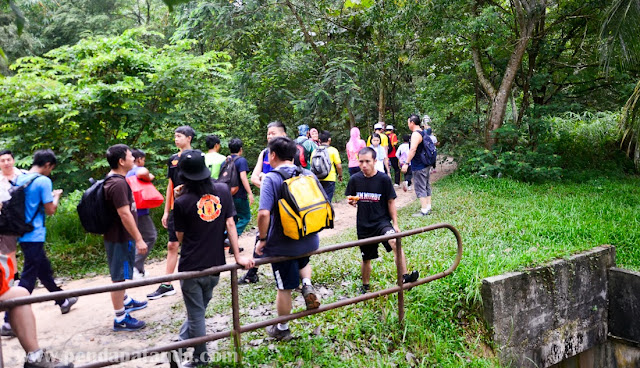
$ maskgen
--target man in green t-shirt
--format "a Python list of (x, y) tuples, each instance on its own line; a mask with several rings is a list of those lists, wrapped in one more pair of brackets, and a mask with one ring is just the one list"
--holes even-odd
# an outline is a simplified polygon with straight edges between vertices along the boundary
[(205, 155), (205, 165), (210, 169), (212, 178), (218, 179), (222, 163), (226, 160), (226, 156), (219, 153), (221, 148), (220, 140), (215, 134), (207, 136), (205, 141), (208, 151)]

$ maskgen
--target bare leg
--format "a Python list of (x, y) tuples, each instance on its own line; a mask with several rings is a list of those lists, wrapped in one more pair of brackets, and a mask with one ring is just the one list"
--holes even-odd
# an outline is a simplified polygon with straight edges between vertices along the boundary
[(120, 310), (124, 308), (124, 297), (126, 293), (126, 290), (117, 290), (119, 291), (114, 291), (110, 292), (112, 301), (112, 304), (115, 311)]
[(312, 271), (310, 263), (308, 263), (305, 267), (299, 270), (299, 272), (301, 279), (303, 278), (307, 278), (311, 279)]
[[(36, 331), (36, 321), (30, 305), (21, 305), (11, 309), (9, 313), (11, 325), (22, 347), (27, 353), (35, 351), (39, 349)], [(18, 286), (16, 287), (11, 287), (10, 289), (0, 296), (0, 301), (4, 301), (21, 297), (25, 297), (30, 295), (27, 290)]]
[(291, 294), (292, 290), (277, 290), (276, 303), (277, 311), (279, 316), (289, 315), (291, 313), (292, 305), (292, 298)]
[(431, 205), (431, 196), (426, 196), (428, 197), (420, 197), (421, 208), (426, 208)]
[[(401, 272), (403, 275), (407, 273), (406, 260), (404, 252), (404, 250), (401, 250), (400, 255), (400, 262)], [(389, 239), (389, 244), (393, 250), (394, 258), (397, 262), (396, 242), (395, 238), (390, 240)]]
[(14, 251), (7, 254), (6, 254), (12, 261), (14, 266), (17, 270), (17, 263), (16, 252)]
[(361, 266), (362, 281), (363, 285), (368, 285), (370, 282), (370, 277), (372, 270), (371, 260), (363, 260)]
[(166, 270), (166, 274), (174, 274), (178, 260), (179, 242), (168, 242), (167, 247), (168, 251), (167, 256)]

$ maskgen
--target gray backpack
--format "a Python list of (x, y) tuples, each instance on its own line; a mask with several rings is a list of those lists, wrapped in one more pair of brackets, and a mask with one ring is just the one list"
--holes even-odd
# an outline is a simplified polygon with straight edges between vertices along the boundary
[(318, 179), (322, 179), (326, 178), (329, 174), (331, 170), (332, 166), (327, 146), (319, 146), (314, 152), (311, 161), (311, 165), (310, 170), (316, 175)]

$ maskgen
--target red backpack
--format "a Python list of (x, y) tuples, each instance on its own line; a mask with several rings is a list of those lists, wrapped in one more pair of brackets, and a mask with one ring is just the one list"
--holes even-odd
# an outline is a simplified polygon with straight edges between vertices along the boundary
[(308, 167), (307, 166), (307, 161), (305, 157), (305, 151), (304, 147), (300, 144), (296, 143), (297, 153), (297, 154), (294, 158), (294, 164), (297, 166), (301, 166), (304, 168)]

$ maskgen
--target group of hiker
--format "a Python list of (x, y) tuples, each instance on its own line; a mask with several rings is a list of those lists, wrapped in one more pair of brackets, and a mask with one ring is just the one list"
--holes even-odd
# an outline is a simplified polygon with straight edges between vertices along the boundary
[[(311, 129), (305, 124), (298, 126), (298, 138), (289, 139), (284, 123), (275, 120), (267, 125), (267, 147), (260, 153), (253, 171), (249, 172), (249, 163), (243, 156), (243, 141), (235, 137), (228, 141), (229, 156), (221, 155), (221, 139), (213, 134), (205, 138), (206, 153), (193, 148), (196, 131), (187, 125), (174, 130), (174, 142), (178, 152), (167, 160), (167, 184), (163, 203), (162, 225), (168, 231), (166, 274), (188, 271), (200, 271), (225, 264), (225, 248), (247, 272), (238, 282), (244, 285), (259, 282), (255, 259), (265, 256), (300, 256), (319, 249), (319, 230), (332, 226), (334, 213), (331, 206), (337, 181), (344, 180), (339, 150), (331, 145), (331, 132)], [(430, 131), (428, 115), (423, 120), (412, 114), (406, 122), (411, 134), (404, 136), (400, 146), (393, 126), (376, 123), (367, 143), (361, 138), (359, 128), (352, 128), (346, 150), (350, 177), (345, 192), (349, 204), (357, 207), (356, 227), (358, 239), (362, 239), (399, 232), (395, 188), (414, 190), (421, 203), (420, 216), (430, 215), (431, 207), (430, 169), (435, 166), (435, 138)], [(19, 235), (0, 235), (0, 262), (3, 279), (0, 301), (31, 294), (38, 278), (50, 292), (61, 290), (54, 282), (52, 269), (44, 248), (46, 236), (45, 215), (55, 214), (62, 192), (53, 188), (50, 176), (58, 161), (51, 150), (36, 151), (30, 171), (15, 169), (13, 153), (0, 150), (0, 201), (20, 187), (24, 193), (24, 218), (34, 229)], [(117, 143), (105, 152), (111, 170), (105, 178), (91, 186), (101, 188), (104, 202), (113, 215), (102, 233), (112, 282), (117, 283), (147, 276), (143, 263), (157, 240), (157, 231), (149, 215), (150, 205), (141, 203), (132, 188), (141, 185), (153, 189), (154, 175), (145, 168), (145, 152)], [(290, 315), (292, 307), (292, 291), (299, 288), (308, 309), (319, 308), (320, 298), (313, 285), (310, 257), (271, 263), (277, 291), (275, 302), (278, 316)], [(29, 304), (9, 310), (0, 331), (3, 336), (17, 336), (26, 352), (25, 367), (73, 367), (70, 363), (60, 362), (38, 347), (35, 332), (35, 320)], [(206, 335), (205, 312), (220, 275), (210, 275), (179, 281), (188, 316), (180, 329), (180, 340)], [(133, 317), (130, 313), (147, 307), (147, 300), (136, 300), (124, 290), (110, 292), (114, 313), (113, 331), (134, 331), (145, 327), (145, 322)], [(260, 189), (256, 241), (252, 257), (243, 256), (237, 241), (251, 219), (250, 205), (255, 201), (250, 184)], [(361, 247), (361, 293), (370, 291), (371, 260), (378, 258), (378, 243)], [(194, 346), (193, 360), (183, 363), (184, 367), (201, 366), (209, 360), (205, 343)], [(278, 340), (288, 341), (292, 336), (287, 323), (277, 323), (267, 328), (267, 334)], [(393, 253), (399, 258), (405, 284), (415, 282), (419, 276), (418, 271), (408, 271), (404, 254)], [(146, 298), (152, 300), (177, 293), (171, 283), (163, 283)], [(317, 211), (308, 216), (300, 215), (289, 197), (311, 203)], [(16, 273), (15, 253), (18, 242), (25, 258), (22, 273)], [(68, 313), (78, 298), (56, 300), (63, 314)], [(395, 239), (382, 243), (388, 253), (395, 249)], [(301, 218), (306, 218), (304, 228), (296, 228)], [(282, 213), (300, 217), (294, 221)]]

